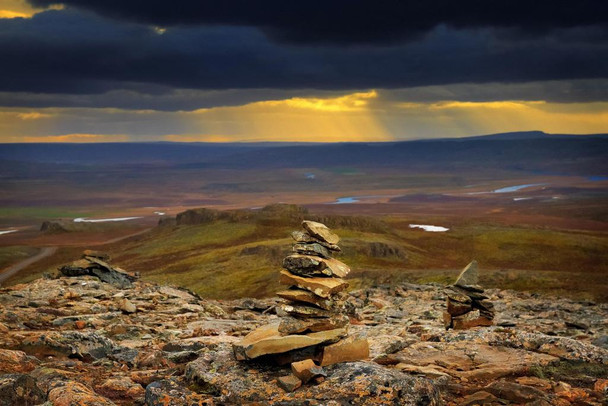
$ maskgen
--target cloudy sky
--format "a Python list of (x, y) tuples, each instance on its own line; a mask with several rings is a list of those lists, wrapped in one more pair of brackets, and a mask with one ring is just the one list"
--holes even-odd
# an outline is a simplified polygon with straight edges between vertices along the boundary
[(374, 141), (463, 136), (523, 130), (541, 130), (553, 133), (608, 133), (608, 2), (604, 0), (500, 0), (490, 1), (468, 0), (325, 0), (321, 1), (181, 0), (0, 0), (0, 142), (200, 141)]

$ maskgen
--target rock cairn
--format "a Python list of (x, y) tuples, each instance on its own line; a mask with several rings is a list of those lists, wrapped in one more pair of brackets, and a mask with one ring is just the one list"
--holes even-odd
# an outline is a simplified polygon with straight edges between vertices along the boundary
[(234, 346), (235, 355), (238, 360), (252, 359), (265, 355), (272, 355), (277, 363), (282, 364), (291, 363), (293, 374), (279, 379), (279, 384), (287, 391), (295, 390), (303, 383), (313, 378), (322, 380), (323, 372), (319, 367), (337, 363), (364, 359), (369, 356), (369, 345), (366, 339), (347, 336), (350, 319), (347, 314), (346, 290), (349, 284), (343, 279), (350, 272), (350, 268), (342, 262), (332, 257), (333, 253), (340, 252), (339, 237), (323, 224), (311, 221), (302, 221), (303, 231), (293, 231), (292, 236), (295, 241), (292, 254), (286, 257), (283, 262), (284, 269), (280, 272), (280, 283), (289, 287), (276, 294), (286, 301), (278, 306), (277, 311), (281, 321), (255, 330)]
[(489, 326), (493, 324), (494, 315), (494, 307), (488, 296), (484, 295), (484, 290), (478, 283), (478, 269), (476, 261), (472, 261), (462, 271), (454, 284), (447, 287), (445, 291), (447, 298), (447, 310), (444, 314), (444, 321), (446, 330), (451, 328), (458, 329), (466, 329), (478, 326)]

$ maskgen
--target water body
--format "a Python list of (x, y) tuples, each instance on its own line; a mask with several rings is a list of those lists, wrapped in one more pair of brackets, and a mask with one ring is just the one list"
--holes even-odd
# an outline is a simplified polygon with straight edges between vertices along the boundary
[(19, 230), (0, 230), (0, 235), (12, 233), (17, 231)]
[(142, 218), (143, 217), (123, 217), (121, 218), (96, 219), (76, 218), (72, 221), (77, 222), (87, 222), (91, 223), (110, 222), (126, 221), (130, 220)]
[(445, 232), (449, 230), (449, 228), (444, 227), (440, 226), (428, 225), (410, 224), (409, 227), (412, 228), (419, 228), (429, 232)]
[(518, 198), (513, 198), (513, 201), (521, 201), (533, 199), (530, 197), (516, 197)]
[(361, 201), (356, 197), (343, 197), (341, 198), (337, 198), (335, 202), (329, 203), (332, 204), (348, 204), (355, 203)]
[(155, 211), (154, 213), (160, 216), (162, 216), (166, 214), (165, 212)]
[(538, 186), (546, 185), (546, 183), (539, 183), (535, 184), (528, 184), (506, 187), (494, 190), (492, 193), (508, 193), (518, 191), (522, 189), (531, 187)]

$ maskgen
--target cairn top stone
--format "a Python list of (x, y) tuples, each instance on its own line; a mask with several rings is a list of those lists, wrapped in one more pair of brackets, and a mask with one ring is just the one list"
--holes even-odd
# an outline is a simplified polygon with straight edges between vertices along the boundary
[(330, 244), (337, 244), (340, 240), (339, 236), (335, 234), (324, 224), (312, 221), (304, 220), (302, 223), (303, 228), (311, 235), (314, 237)]
[(474, 260), (468, 264), (463, 270), (458, 277), (454, 285), (459, 286), (468, 286), (477, 285), (479, 276), (478, 270), (477, 261)]

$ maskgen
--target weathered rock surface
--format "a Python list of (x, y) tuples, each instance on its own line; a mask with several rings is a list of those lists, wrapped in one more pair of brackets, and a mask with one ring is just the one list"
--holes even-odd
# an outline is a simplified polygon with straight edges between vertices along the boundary
[(316, 238), (329, 244), (337, 244), (341, 240), (337, 235), (330, 231), (328, 227), (321, 223), (306, 220), (302, 222), (303, 228), (312, 236)]
[(72, 263), (58, 268), (62, 274), (68, 276), (78, 276), (89, 275), (97, 277), (102, 281), (112, 284), (120, 288), (127, 288), (132, 287), (132, 282), (137, 280), (138, 276), (127, 272), (119, 268), (112, 266), (103, 260), (95, 253), (92, 257), (88, 255), (86, 250), (83, 258)]
[(318, 296), (325, 298), (331, 298), (331, 296), (345, 290), (349, 285), (345, 280), (338, 278), (310, 277), (306, 278), (291, 274), (290, 272), (284, 270), (280, 272), (280, 276), (279, 283), (290, 286), (294, 286), (311, 291)]
[[(21, 380), (0, 381), (0, 404), (19, 404), (13, 397), (17, 387), (27, 388), (20, 394), (32, 394), (40, 405), (48, 398), (54, 405), (71, 404), (127, 405), (140, 404), (244, 404), (256, 402), (269, 405), (414, 404), (488, 404), (603, 405), (608, 394), (608, 350), (604, 347), (608, 329), (608, 305), (492, 289), (483, 292), (494, 305), (495, 325), (445, 332), (442, 316), (447, 304), (443, 286), (404, 284), (352, 291), (343, 295), (356, 312), (349, 327), (349, 336), (367, 338), (370, 357), (367, 361), (345, 362), (323, 367), (327, 377), (320, 384), (314, 379), (290, 393), (278, 387), (278, 378), (291, 374), (291, 363), (311, 358), (319, 366), (324, 353), (316, 345), (282, 355), (282, 367), (262, 357), (244, 363), (235, 359), (232, 346), (257, 327), (281, 322), (271, 309), (279, 305), (280, 299), (246, 299), (220, 302), (202, 299), (187, 290), (137, 281), (124, 290), (90, 275), (39, 280), (0, 289), (0, 322), (5, 328), (0, 335), (0, 365)], [(121, 312), (118, 301), (125, 298), (138, 308), (135, 313)], [(566, 320), (587, 325), (586, 331), (567, 325)], [(83, 328), (76, 327), (79, 320), (86, 324)]]

